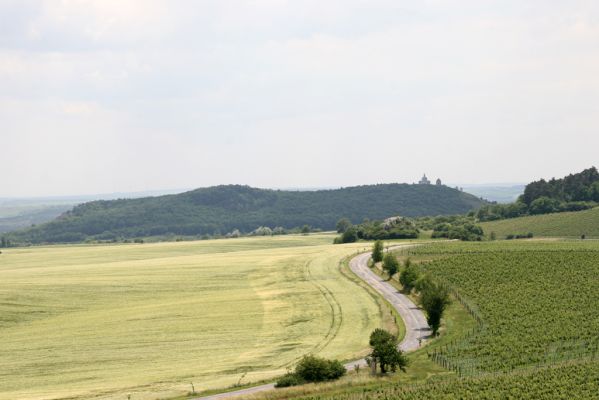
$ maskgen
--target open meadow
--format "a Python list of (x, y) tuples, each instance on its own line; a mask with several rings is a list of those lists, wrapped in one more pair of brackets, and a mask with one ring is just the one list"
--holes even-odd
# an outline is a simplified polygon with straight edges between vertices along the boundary
[(380, 305), (371, 294), (341, 272), (339, 260), (364, 248), (364, 244), (332, 245), (331, 235), (289, 236), (172, 243), (37, 247), (5, 249), (0, 256), (0, 399), (41, 399), (84, 398), (145, 399), (180, 395), (189, 392), (193, 381), (196, 391), (267, 379), (281, 374), (304, 354), (313, 352), (321, 356), (348, 359), (362, 356), (368, 345), (368, 333), (382, 324)]
[(566, 212), (536, 215), (485, 222), (480, 224), (486, 234), (495, 233), (498, 239), (502, 239), (509, 235), (513, 235), (533, 233), (535, 237), (539, 236), (544, 237), (561, 237), (580, 238), (583, 234), (588, 238), (599, 238), (599, 207), (587, 210), (574, 212)]

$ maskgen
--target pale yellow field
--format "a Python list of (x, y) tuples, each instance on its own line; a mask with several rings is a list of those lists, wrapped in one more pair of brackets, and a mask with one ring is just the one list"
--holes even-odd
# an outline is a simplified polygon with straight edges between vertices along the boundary
[(228, 386), (237, 382), (245, 372), (242, 383), (268, 378), (282, 373), (305, 353), (350, 360), (364, 353), (371, 330), (381, 325), (380, 309), (370, 294), (340, 273), (339, 262), (342, 258), (364, 248), (364, 244), (331, 245), (331, 235), (296, 236), (135, 245), (47, 247), (3, 250), (0, 259), (0, 399), (114, 398), (151, 399), (188, 393), (192, 381), (197, 390)]

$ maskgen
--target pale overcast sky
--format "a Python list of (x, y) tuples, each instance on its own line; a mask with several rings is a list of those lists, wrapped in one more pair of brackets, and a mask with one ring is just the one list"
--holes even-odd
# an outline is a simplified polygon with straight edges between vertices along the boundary
[(99, 193), (194, 187), (233, 183), (264, 187), (317, 187), (389, 182), (414, 182), (425, 172), (431, 177), (461, 183), (524, 182), (541, 177), (561, 176), (599, 163), (599, 1), (560, 0), (368, 1), (347, 0), (163, 1), (142, 0), (54, 1), (0, 0), (0, 197)]

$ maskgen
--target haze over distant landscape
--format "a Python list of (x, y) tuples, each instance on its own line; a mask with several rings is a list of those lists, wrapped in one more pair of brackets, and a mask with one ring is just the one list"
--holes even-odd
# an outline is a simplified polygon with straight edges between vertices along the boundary
[[(599, 92), (598, 23), (599, 3), (578, 0), (569, 2), (463, 1), (458, 4), (434, 1), (326, 1), (203, 2), (199, 4), (182, 1), (102, 1), (79, 2), (5, 1), (0, 4), (0, 110), (2, 150), (0, 165), (3, 175), (0, 197), (47, 196), (205, 187), (218, 184), (237, 183), (260, 187), (335, 187), (382, 182), (412, 182), (425, 172), (444, 181), (469, 183), (528, 182), (542, 177), (563, 176), (596, 163)], [(502, 162), (490, 157), (505, 155)]]

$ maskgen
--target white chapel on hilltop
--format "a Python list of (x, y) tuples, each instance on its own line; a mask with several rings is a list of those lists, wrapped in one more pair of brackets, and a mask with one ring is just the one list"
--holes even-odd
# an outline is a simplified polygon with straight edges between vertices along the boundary
[(431, 184), (430, 180), (427, 177), (425, 173), (419, 182), (419, 184), (423, 185), (427, 185)]
[[(431, 183), (431, 181), (427, 178), (426, 174), (424, 174), (420, 181), (419, 180), (418, 184), (425, 185), (430, 185)], [(439, 186), (443, 185), (442, 184), (441, 178), (436, 180), (436, 185)]]

